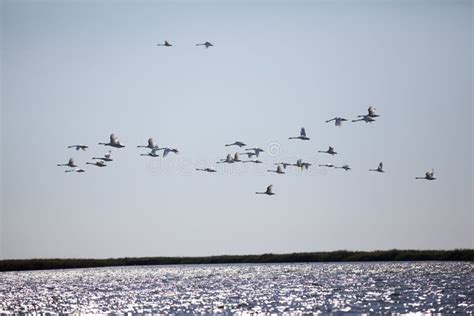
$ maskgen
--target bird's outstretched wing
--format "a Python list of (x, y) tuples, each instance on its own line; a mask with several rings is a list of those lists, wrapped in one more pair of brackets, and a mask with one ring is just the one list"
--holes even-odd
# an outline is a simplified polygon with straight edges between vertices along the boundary
[(273, 185), (269, 185), (266, 190), (266, 193), (272, 193), (272, 189)]

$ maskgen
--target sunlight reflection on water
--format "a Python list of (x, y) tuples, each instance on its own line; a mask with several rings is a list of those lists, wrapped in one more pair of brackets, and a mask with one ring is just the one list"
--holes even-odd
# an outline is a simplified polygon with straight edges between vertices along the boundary
[(405, 263), (338, 263), (270, 264), (194, 265), (170, 266), (144, 266), (0, 273), (0, 312), (7, 313), (15, 312), (88, 313), (216, 313), (223, 314), (257, 312), (280, 313), (345, 312), (370, 312), (401, 313), (421, 311), (428, 312), (474, 312), (474, 283), (473, 264), (463, 262), (423, 262)]

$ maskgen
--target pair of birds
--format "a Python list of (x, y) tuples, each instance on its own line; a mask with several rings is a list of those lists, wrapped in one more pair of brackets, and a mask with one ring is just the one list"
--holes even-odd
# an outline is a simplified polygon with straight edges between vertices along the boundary
[[(264, 152), (263, 148), (255, 147), (253, 148), (247, 148), (246, 147), (245, 152), (241, 153), (236, 152), (233, 157), (230, 153), (227, 155), (225, 159), (220, 159), (220, 161), (216, 163), (231, 163), (238, 162), (249, 163), (249, 162), (253, 163), (257, 163), (258, 164), (263, 162), (259, 160), (248, 160), (244, 161), (240, 159), (240, 154), (245, 155), (247, 155), (248, 159), (250, 159), (254, 156), (258, 158), (261, 152)], [(225, 144), (226, 147), (230, 146), (234, 146), (242, 147), (246, 146), (246, 144), (240, 141), (236, 141), (236, 142), (229, 144)]]
[[(308, 162), (303, 162), (302, 159), (298, 159), (295, 164), (285, 162), (275, 163), (276, 166), (277, 164), (277, 169), (276, 171), (272, 171), (275, 172), (279, 173), (281, 172), (277, 172), (279, 168), (281, 171), (281, 167), (282, 165), (285, 170), (288, 166), (293, 166), (301, 168), (302, 171), (304, 169), (302, 168), (308, 169), (312, 164)], [(273, 170), (269, 170), (270, 172)], [(282, 173), (284, 173), (283, 171)]]
[[(217, 164), (228, 163), (242, 162), (243, 163), (254, 163), (258, 164), (263, 163), (263, 162), (257, 159), (258, 160), (241, 160), (239, 155), (240, 154), (236, 152), (233, 157), (231, 154), (228, 154), (225, 159), (220, 159), (220, 161), (216, 162)], [(246, 153), (244, 154), (248, 154), (248, 155), (250, 154)]]
[[(379, 115), (375, 113), (375, 108), (371, 106), (369, 106), (368, 110), (368, 114), (362, 115), (358, 115), (359, 119), (352, 120), (352, 122), (354, 122), (363, 121), (367, 123), (375, 121), (375, 118), (380, 116)], [(336, 117), (334, 118), (326, 121), (326, 123), (333, 121), (335, 122), (335, 126), (341, 127), (342, 123), (342, 122), (347, 121), (347, 119), (340, 117)]]
[(171, 152), (177, 154), (179, 153), (179, 150), (175, 148), (165, 147), (160, 148), (159, 146), (155, 144), (153, 138), (149, 138), (147, 144), (148, 145), (140, 145), (136, 147), (139, 148), (148, 148), (152, 150), (148, 153), (144, 154), (140, 154), (140, 156), (160, 157), (157, 153), (158, 151), (163, 150), (163, 157), (165, 157)]
[[(428, 171), (426, 172), (424, 177), (417, 177), (414, 179), (416, 179), (435, 180), (436, 178), (434, 176), (434, 169), (430, 170), (432, 171)], [(383, 164), (384, 163), (380, 162), (377, 168), (378, 169), (369, 169), (369, 171), (374, 171), (383, 173), (384, 172), (383, 168)]]
[[(425, 173), (425, 177), (417, 177), (414, 179), (420, 179), (433, 180), (437, 179), (434, 176), (434, 170), (432, 170), (430, 171)], [(255, 192), (256, 194), (275, 195), (275, 194), (273, 191), (273, 185), (269, 185), (264, 192)], [(378, 171), (379, 167), (378, 169), (374, 169), (374, 171)], [(342, 168), (345, 166), (341, 167)], [(382, 169), (381, 167), (380, 169)], [(382, 170), (381, 172), (383, 172)]]
[[(111, 157), (111, 151), (110, 151), (103, 156), (105, 157), (95, 157), (91, 158), (98, 161), (94, 162), (94, 163), (90, 162), (86, 162), (86, 164), (89, 164), (94, 165), (99, 167), (103, 167), (107, 166), (104, 161), (114, 161)], [(73, 172), (82, 173), (86, 171), (82, 168), (78, 168), (78, 165), (75, 163), (73, 158), (71, 157), (66, 164), (59, 164), (56, 166), (64, 166), (69, 167), (74, 169), (67, 170), (64, 172)]]
[[(198, 46), (205, 46), (206, 49), (210, 47), (215, 46), (213, 44), (207, 41), (203, 43), (199, 43), (195, 45)], [(174, 46), (167, 41), (163, 41), (165, 42), (162, 44), (157, 44), (157, 46), (161, 46), (168, 47)]]

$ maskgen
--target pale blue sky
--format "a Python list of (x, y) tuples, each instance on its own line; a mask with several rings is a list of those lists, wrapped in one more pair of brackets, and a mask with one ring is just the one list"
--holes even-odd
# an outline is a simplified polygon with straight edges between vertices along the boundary
[[(1, 255), (5, 258), (64, 257), (181, 256), (336, 250), (340, 249), (363, 250), (399, 248), (448, 249), (473, 247), (472, 152), (472, 26), (473, 6), (471, 1), (227, 1), (74, 1), (2, 1), (2, 87), (1, 129), (2, 153)], [(240, 139), (252, 146), (279, 148), (277, 155), (262, 154), (263, 165), (216, 166), (217, 174), (194, 173), (194, 167), (214, 166), (214, 162), (235, 150), (223, 145)], [(108, 150), (95, 144), (108, 140), (110, 133), (116, 133), (127, 147), (113, 150), (114, 162), (104, 169), (90, 167), (85, 174), (69, 174), (55, 165), (73, 157), (82, 165), (93, 156), (101, 155)], [(274, 163), (301, 158), (317, 163), (351, 164), (352, 172), (311, 167), (309, 171), (289, 170), (287, 175), (265, 173)], [(136, 146), (143, 144), (152, 136), (162, 146), (177, 146), (182, 153), (162, 159), (142, 158)], [(381, 116), (374, 124), (348, 122), (339, 129), (323, 121), (338, 115), (351, 119), (367, 110), (368, 105), (374, 105)], [(430, 182), (413, 180), (433, 167), (439, 180)], [(304, 126), (311, 140), (306, 142), (287, 140)], [(340, 154), (333, 158), (316, 153), (332, 144)], [(92, 146), (88, 152), (77, 152), (66, 147), (77, 142)], [(254, 195), (272, 183), (276, 196)], [(386, 174), (367, 172), (383, 160)], [(197, 42), (212, 41), (213, 48), (194, 47)], [(155, 46), (166, 39), (175, 45), (169, 48)]]

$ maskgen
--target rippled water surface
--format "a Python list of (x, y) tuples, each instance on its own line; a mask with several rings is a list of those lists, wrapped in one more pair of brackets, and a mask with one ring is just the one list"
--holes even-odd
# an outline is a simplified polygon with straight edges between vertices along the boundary
[(474, 313), (474, 284), (473, 263), (459, 262), (450, 263), (432, 262), (428, 263), (341, 263), (206, 265), (119, 267), (107, 268), (16, 272), (0, 273), (0, 312), (105, 313), (239, 313), (259, 312), (280, 313), (344, 312), (410, 312), (417, 311)]

